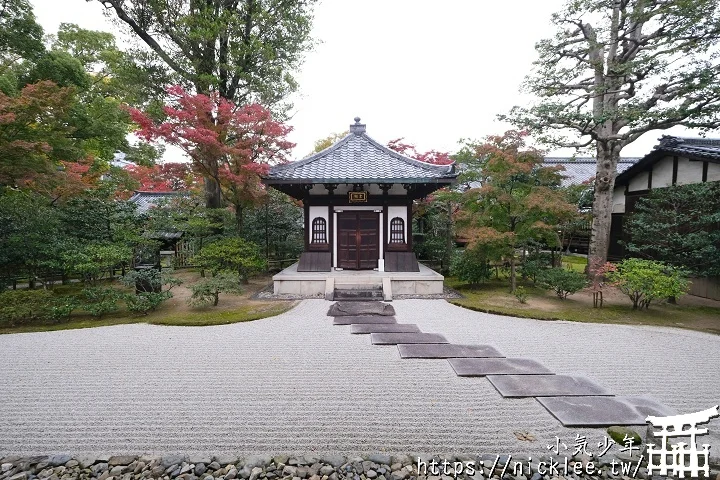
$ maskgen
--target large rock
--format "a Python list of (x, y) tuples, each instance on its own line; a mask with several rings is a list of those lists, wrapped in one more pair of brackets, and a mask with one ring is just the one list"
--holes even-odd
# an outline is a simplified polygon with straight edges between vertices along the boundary
[(345, 463), (345, 459), (346, 458), (341, 455), (328, 455), (322, 458), (322, 462), (327, 463), (331, 465), (336, 468), (340, 466), (344, 463)]
[(135, 461), (136, 457), (134, 456), (112, 456), (107, 462), (109, 466), (128, 465)]
[(391, 464), (391, 456), (387, 455), (379, 454), (373, 454), (368, 457), (369, 462), (370, 461), (378, 464), (389, 465)]
[(327, 476), (331, 475), (334, 471), (334, 469), (333, 467), (329, 465), (325, 465), (320, 468), (319, 473), (324, 476), (327, 475)]
[(262, 472), (264, 470), (260, 467), (255, 467), (253, 468), (252, 468), (249, 480), (257, 480)]
[(61, 454), (59, 455), (54, 455), (50, 457), (49, 458), (47, 463), (52, 466), (54, 467), (58, 466), (63, 465), (72, 459), (70, 455)]
[(169, 456), (163, 457), (162, 462), (162, 466), (166, 468), (167, 468), (173, 465), (180, 464), (181, 464), (186, 461), (186, 457), (182, 455), (173, 455)]
[(624, 446), (628, 443), (625, 441), (626, 436), (633, 439), (633, 446), (638, 446), (638, 447), (642, 445), (642, 440), (639, 434), (633, 430), (629, 428), (621, 426), (612, 426), (607, 429), (608, 435), (619, 445)]
[(227, 455), (219, 455), (214, 457), (214, 460), (218, 462), (221, 466), (225, 466), (231, 464), (236, 464), (238, 460), (237, 456)]
[(247, 457), (244, 461), (244, 466), (251, 468), (258, 467), (264, 467), (268, 465), (273, 461), (272, 457), (268, 456), (253, 456)]

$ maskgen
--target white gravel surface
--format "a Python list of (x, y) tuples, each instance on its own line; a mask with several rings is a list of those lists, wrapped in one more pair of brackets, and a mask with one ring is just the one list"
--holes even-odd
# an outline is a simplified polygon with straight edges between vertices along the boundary
[[(401, 359), (395, 346), (371, 346), (369, 335), (350, 335), (350, 326), (334, 326), (326, 313), (331, 302), (306, 299), (296, 308), (275, 318), (215, 327), (169, 327), (138, 324), (78, 330), (0, 336), (0, 455), (66, 453), (77, 455), (120, 454), (239, 454), (279, 453), (352, 455), (373, 452), (459, 454), (548, 454), (546, 447), (558, 437), (571, 448), (577, 435), (586, 435), (591, 452), (604, 435), (603, 429), (564, 429), (535, 399), (503, 399), (485, 378), (458, 378), (446, 360)], [(705, 409), (720, 403), (720, 336), (677, 329), (539, 321), (491, 315), (461, 309), (441, 300), (405, 300), (393, 302), (399, 323), (416, 323), (424, 332), (444, 334), (451, 343), (490, 343), (505, 355), (534, 358), (558, 374), (584, 374), (618, 395), (650, 395), (683, 414)], [(715, 449), (720, 449), (720, 421), (709, 424)], [(514, 432), (530, 432), (537, 441), (519, 441)]]

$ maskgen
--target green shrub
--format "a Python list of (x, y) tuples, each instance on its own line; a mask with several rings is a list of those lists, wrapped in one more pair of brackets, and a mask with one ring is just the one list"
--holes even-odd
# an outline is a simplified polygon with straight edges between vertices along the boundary
[(647, 309), (652, 301), (658, 299), (666, 299), (670, 297), (678, 297), (688, 292), (689, 284), (683, 271), (658, 261), (632, 258), (623, 261), (613, 267), (611, 266), (607, 268), (606, 278), (630, 298), (633, 304), (633, 309), (643, 308)]
[(518, 286), (513, 293), (514, 293), (514, 295), (521, 304), (525, 304), (527, 303), (528, 295), (524, 287), (520, 286)]
[(462, 253), (456, 254), (453, 258), (451, 266), (451, 274), (461, 280), (473, 284), (478, 284), (486, 281), (490, 279), (492, 274), (492, 268), (486, 255), (476, 249), (465, 249)]
[(545, 288), (554, 290), (557, 296), (562, 299), (566, 299), (568, 295), (573, 294), (587, 286), (587, 278), (582, 274), (573, 270), (558, 268), (553, 268), (540, 271), (537, 276), (539, 284)]
[(0, 325), (5, 326), (17, 326), (28, 322), (50, 320), (54, 318), (52, 309), (55, 300), (51, 291), (45, 290), (11, 290), (0, 293)]
[(90, 287), (82, 290), (81, 295), (83, 299), (82, 308), (95, 317), (100, 317), (105, 314), (114, 312), (118, 310), (118, 301), (122, 299), (124, 295), (116, 289), (109, 287)]
[(136, 294), (128, 294), (126, 297), (126, 304), (129, 311), (143, 315), (147, 315), (150, 311), (154, 311), (161, 303), (173, 296), (171, 292), (167, 291), (162, 292), (143, 292)]
[(192, 295), (188, 302), (191, 306), (207, 306), (212, 305), (217, 307), (220, 293), (243, 293), (239, 285), (239, 276), (234, 273), (226, 273), (219, 273), (211, 277), (204, 278), (191, 286)]
[(60, 320), (68, 318), (77, 307), (78, 309), (78, 301), (75, 297), (69, 296), (65, 296), (63, 297), (55, 297), (53, 305), (51, 311), (52, 318), (56, 320)]
[(168, 286), (168, 291), (174, 287), (183, 283), (180, 279), (172, 276), (172, 270), (166, 270), (161, 271), (154, 268), (148, 268), (150, 269), (134, 270), (129, 272), (120, 279), (121, 283), (128, 287), (134, 288), (140, 293), (157, 293), (161, 291), (163, 286)]
[(266, 263), (257, 245), (238, 237), (228, 237), (209, 244), (202, 248), (200, 252), (193, 257), (193, 262), (202, 267), (210, 270), (214, 273), (223, 272), (236, 272), (240, 281), (246, 283), (249, 276), (255, 273), (262, 271), (266, 268)]
[(543, 271), (551, 267), (552, 262), (552, 258), (550, 254), (545, 252), (534, 252), (527, 255), (525, 259), (521, 264), (519, 270), (519, 271), (523, 278), (530, 279), (535, 284), (537, 281), (538, 275)]

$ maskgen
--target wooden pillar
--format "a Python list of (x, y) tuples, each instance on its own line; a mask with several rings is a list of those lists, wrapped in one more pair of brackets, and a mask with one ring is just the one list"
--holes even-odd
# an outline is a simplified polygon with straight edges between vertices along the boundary
[(413, 242), (412, 229), (412, 221), (413, 219), (412, 214), (412, 210), (413, 204), (411, 199), (407, 207), (407, 213), (406, 217), (407, 219), (406, 223), (407, 235), (407, 243), (408, 251), (412, 251)]
[(309, 251), (309, 237), (311, 233), (310, 231), (309, 218), (309, 200), (307, 197), (303, 200), (304, 214), (304, 233), (303, 231), (304, 239), (304, 251)]
[(327, 236), (330, 250), (331, 258), (331, 266), (334, 265), (334, 245), (335, 241), (334, 226), (334, 214), (333, 207), (331, 199), (328, 209), (328, 227)]

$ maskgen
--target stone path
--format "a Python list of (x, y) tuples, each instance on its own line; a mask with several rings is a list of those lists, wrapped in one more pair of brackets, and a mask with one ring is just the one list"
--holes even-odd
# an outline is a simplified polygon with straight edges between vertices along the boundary
[[(351, 327), (333, 327), (325, 300), (306, 300), (289, 312), (270, 319), (213, 327), (167, 327), (138, 324), (81, 330), (0, 336), (0, 454), (30, 455), (57, 452), (72, 454), (210, 454), (309, 453), (354, 455), (364, 453), (510, 454), (543, 455), (556, 436), (572, 447), (576, 435), (586, 435), (591, 448), (604, 438), (604, 429), (564, 427), (534, 398), (504, 399), (486, 379), (456, 376), (447, 360), (404, 360), (395, 345), (372, 345), (367, 335), (350, 334)], [(417, 325), (421, 331), (441, 333), (453, 345), (491, 345), (508, 357), (532, 358), (557, 374), (585, 375), (615, 394), (627, 396), (648, 394), (682, 414), (707, 409), (720, 401), (720, 336), (666, 328), (535, 321), (490, 315), (455, 307), (442, 300), (405, 300), (393, 302), (398, 323)], [(720, 421), (710, 422), (712, 450), (720, 449)]]
[[(525, 398), (548, 399), (542, 405), (565, 426), (609, 426), (620, 425), (645, 426), (647, 415), (660, 416), (677, 415), (677, 412), (654, 400), (643, 397), (615, 397), (609, 402), (595, 397), (614, 396), (607, 390), (583, 376), (556, 375), (537, 361), (525, 358), (508, 358), (501, 355), (490, 345), (467, 346), (450, 344), (442, 335), (435, 333), (423, 333), (415, 324), (396, 324), (394, 308), (389, 303), (355, 302), (336, 302), (328, 309), (328, 316), (340, 316), (333, 321), (337, 325), (351, 325), (353, 334), (370, 334), (372, 345), (397, 345), (402, 358), (446, 359), (457, 375), (463, 377), (486, 377), (504, 398)], [(419, 348), (420, 355), (413, 354), (411, 350)], [(379, 313), (374, 316), (366, 315), (373, 310)], [(374, 325), (374, 321), (384, 321), (384, 325)]]

